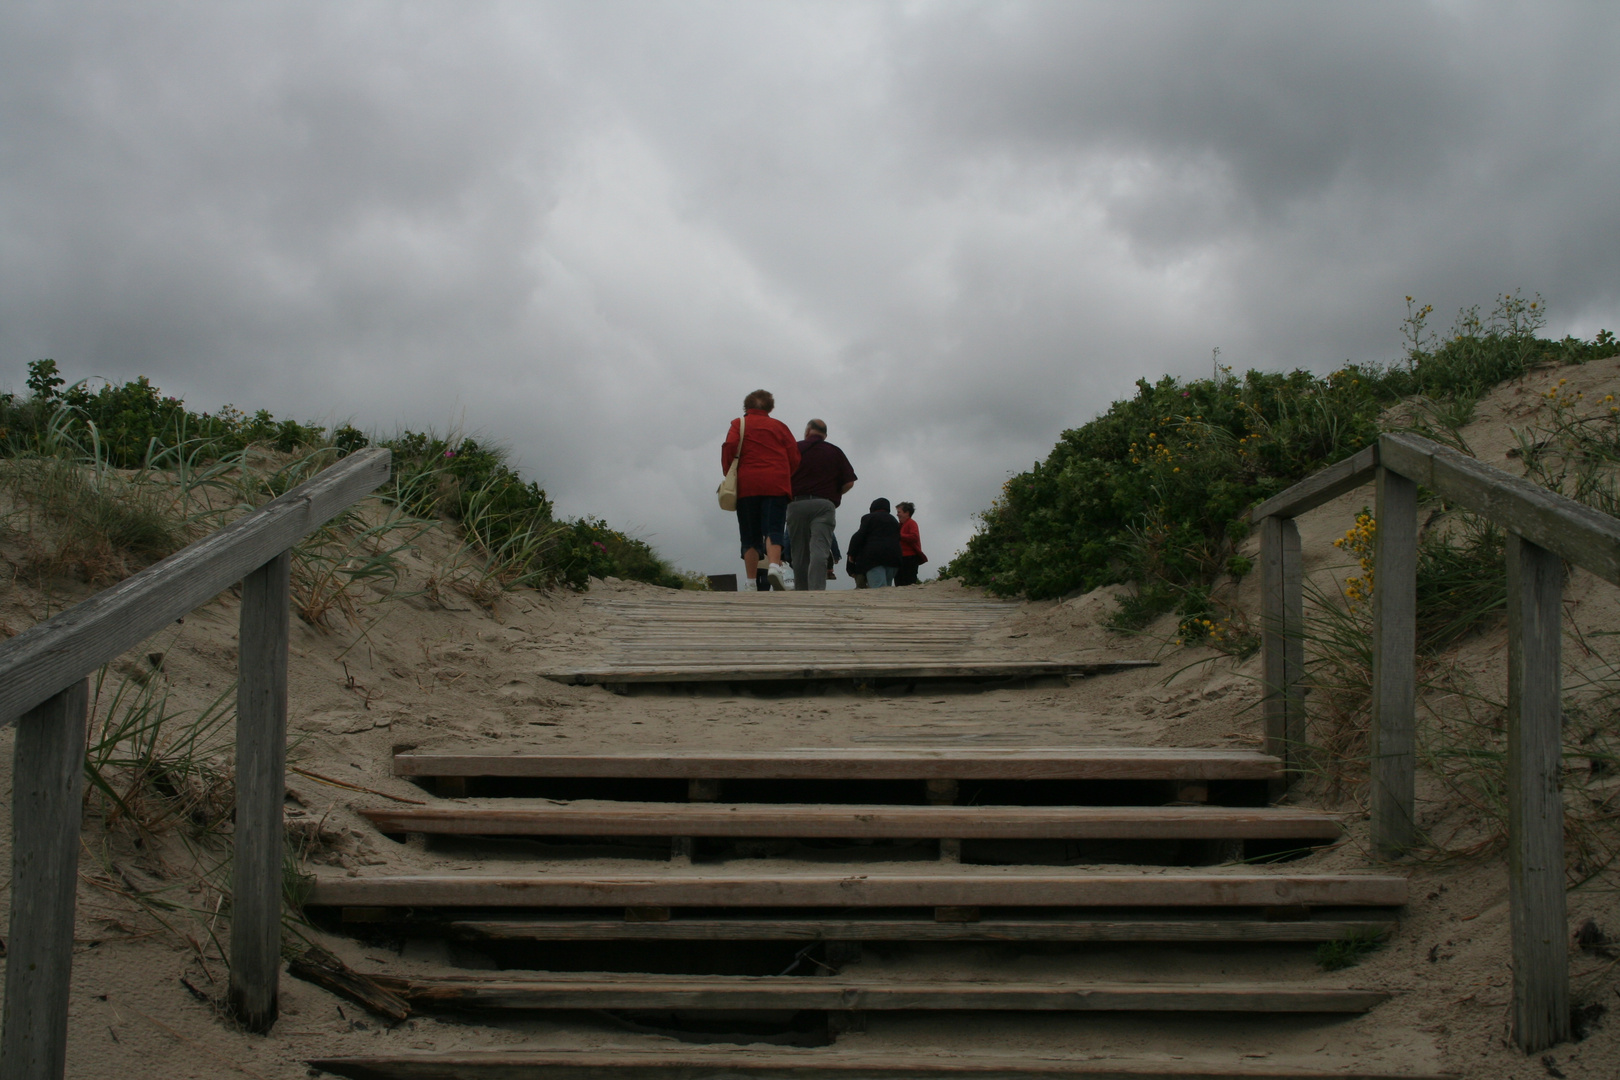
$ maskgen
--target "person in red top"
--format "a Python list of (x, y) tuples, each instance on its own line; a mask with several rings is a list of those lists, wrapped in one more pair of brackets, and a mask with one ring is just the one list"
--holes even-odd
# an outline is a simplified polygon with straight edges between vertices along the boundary
[(789, 428), (769, 415), (774, 409), (774, 396), (765, 390), (755, 390), (744, 400), (744, 424), (734, 419), (722, 447), (721, 470), (727, 473), (734, 459), (738, 459), (738, 494), (736, 510), (743, 558), (750, 587), (755, 580), (761, 553), (767, 555), (769, 587), (778, 591), (785, 590), (785, 572), (781, 562), (785, 533), (786, 508), (792, 493), (792, 477), (800, 462), (800, 450)]
[(901, 563), (894, 585), (901, 586), (918, 584), (919, 567), (928, 561), (920, 546), (920, 531), (913, 517), (915, 510), (914, 503), (901, 502), (896, 505), (896, 513), (900, 522), (900, 539)]

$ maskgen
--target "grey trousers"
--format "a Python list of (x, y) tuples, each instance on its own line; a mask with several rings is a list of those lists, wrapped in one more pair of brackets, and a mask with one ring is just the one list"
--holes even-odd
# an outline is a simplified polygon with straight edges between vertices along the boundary
[(829, 499), (813, 498), (791, 501), (787, 508), (787, 521), (796, 591), (825, 590), (827, 571), (836, 519), (836, 508)]

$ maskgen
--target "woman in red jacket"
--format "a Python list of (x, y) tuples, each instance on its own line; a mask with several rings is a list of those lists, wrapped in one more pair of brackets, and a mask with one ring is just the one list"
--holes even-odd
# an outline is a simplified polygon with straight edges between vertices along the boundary
[[(721, 469), (724, 474), (739, 455), (737, 513), (742, 552), (750, 588), (755, 579), (761, 553), (767, 554), (770, 588), (785, 591), (785, 572), (782, 565), (786, 509), (792, 493), (792, 477), (801, 460), (797, 442), (789, 428), (769, 415), (774, 408), (774, 396), (765, 390), (756, 390), (744, 400), (744, 426), (734, 419), (722, 447)], [(742, 431), (739, 449), (739, 427)]]

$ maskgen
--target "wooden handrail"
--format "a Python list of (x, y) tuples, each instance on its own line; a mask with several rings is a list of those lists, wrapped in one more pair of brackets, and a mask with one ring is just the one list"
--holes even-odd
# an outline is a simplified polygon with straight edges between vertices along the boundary
[(1379, 440), (1380, 460), (1384, 465), (1459, 505), (1609, 581), (1620, 586), (1620, 520), (1430, 440), (1408, 434), (1384, 434)]
[(1373, 480), (1379, 460), (1379, 443), (1373, 443), (1352, 456), (1317, 472), (1254, 508), (1250, 515), (1251, 523), (1258, 524), (1268, 517), (1293, 518)]
[(232, 889), (229, 1001), (239, 1021), (253, 1031), (267, 1031), (276, 1020), (281, 942), (284, 770), (286, 734), (290, 550), (303, 537), (387, 481), (391, 457), (386, 449), (363, 449), (262, 507), (118, 584), (0, 645), (0, 726), (16, 722), (10, 956), (6, 970), (4, 1028), (0, 1043), (0, 1080), (61, 1080), (65, 1072), (69, 994), (88, 713), (88, 675), (239, 580), (242, 584), (237, 721), (237, 779)]
[(1415, 796), (1415, 645), (1418, 488), (1424, 488), (1507, 529), (1509, 890), (1512, 916), (1514, 1039), (1529, 1053), (1568, 1039), (1570, 1028), (1562, 800), (1558, 792), (1562, 751), (1560, 624), (1563, 559), (1620, 585), (1620, 520), (1427, 439), (1411, 434), (1383, 434), (1376, 444), (1261, 503), (1251, 514), (1262, 535), (1262, 641), (1266, 686), (1267, 750), (1283, 758), (1290, 776), (1300, 773), (1304, 758), (1302, 569), (1293, 517), (1373, 480), (1377, 486), (1370, 792), (1373, 848), (1380, 857), (1397, 858), (1418, 836)]
[(17, 718), (236, 583), (388, 479), (391, 452), (369, 447), (346, 457), (311, 479), (253, 512), (46, 621), (33, 626), (0, 645), (0, 728), (15, 722)]

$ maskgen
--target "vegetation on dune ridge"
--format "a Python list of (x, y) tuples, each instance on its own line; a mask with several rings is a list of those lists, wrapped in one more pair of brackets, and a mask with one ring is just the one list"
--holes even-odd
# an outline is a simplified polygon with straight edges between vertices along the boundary
[[(228, 407), (215, 414), (193, 412), (143, 379), (90, 391), (84, 383), (68, 385), (52, 360), (30, 364), (26, 395), (0, 394), (0, 490), (8, 502), (0, 521), (6, 560), (44, 594), (46, 615), (67, 578), (95, 588), (114, 583), (290, 489), (373, 440), (350, 424), (329, 429)], [(407, 431), (376, 443), (394, 454), (390, 479), (371, 499), (347, 508), (300, 541), (292, 550), (292, 612), (317, 631), (355, 630), (349, 648), (367, 637), (375, 610), (406, 595), (451, 608), (450, 590), (492, 609), (504, 591), (521, 586), (585, 586), (590, 576), (613, 576), (679, 588), (689, 585), (649, 545), (595, 518), (558, 519), (544, 489), (512, 470), (502, 451), (469, 437)], [(85, 758), (87, 813), (98, 825), (87, 838), (84, 880), (109, 905), (108, 924), (134, 935), (160, 931), (193, 949), (202, 970), (225, 957), (219, 920), (230, 920), (229, 830), (236, 789), (233, 763), (234, 683), (202, 705), (183, 706), (164, 674), (168, 647), (106, 665), (93, 675), (90, 732)], [(348, 840), (323, 817), (290, 818), (285, 881), (285, 948), (295, 950), (308, 931), (300, 911), (306, 861), (326, 859)], [(355, 785), (289, 764), (315, 782), (349, 789)], [(449, 542), (422, 543), (424, 532), (444, 523)], [(178, 874), (165, 856), (183, 856), (191, 872)], [(0, 620), (0, 638), (15, 631)]]
[[(70, 573), (96, 585), (112, 582), (222, 523), (232, 510), (264, 501), (338, 457), (372, 444), (388, 447), (394, 454), (393, 477), (383, 496), (423, 524), (446, 519), (459, 527), (476, 554), (450, 570), (446, 580), (484, 602), (513, 585), (585, 587), (590, 577), (616, 577), (676, 588), (691, 587), (696, 576), (678, 572), (647, 543), (592, 517), (558, 519), (544, 489), (511, 469), (502, 450), (466, 436), (407, 431), (379, 440), (348, 424), (330, 428), (226, 407), (215, 413), (189, 411), (181, 399), (165, 395), (145, 377), (91, 391), (84, 380), (68, 386), (53, 359), (30, 363), (26, 396), (0, 393), (0, 456), (10, 460), (2, 481), (24, 505), (63, 532), (61, 549), (35, 561), (43, 575)], [(301, 465), (275, 470), (259, 484), (242, 483), (250, 448), (295, 457)], [(200, 514), (191, 501), (194, 487), (218, 488), (230, 475), (241, 498), (204, 500), (212, 512)], [(356, 519), (325, 529), (365, 533), (370, 528)], [(381, 535), (348, 553), (375, 555)], [(333, 565), (310, 571), (337, 577)]]
[(1004, 596), (1048, 598), (1110, 584), (1135, 583), (1114, 621), (1120, 629), (1138, 628), (1171, 609), (1181, 613), (1183, 638), (1206, 641), (1224, 629), (1209, 593), (1223, 574), (1239, 578), (1251, 568), (1235, 548), (1249, 533), (1249, 508), (1319, 469), (1354, 454), (1378, 436), (1386, 409), (1401, 398), (1414, 400), (1412, 427), (1437, 438), (1467, 422), (1481, 394), (1541, 366), (1581, 363), (1617, 354), (1615, 336), (1605, 329), (1592, 340), (1542, 338), (1546, 305), (1516, 294), (1501, 296), (1488, 317), (1466, 308), (1443, 340), (1425, 326), (1433, 308), (1408, 301), (1405, 359), (1388, 366), (1349, 363), (1324, 377), (1300, 369), (1287, 373), (1250, 371), (1240, 378), (1221, 366), (1210, 379), (1139, 381), (1137, 395), (1078, 428), (1065, 431), (1046, 460), (1008, 480), (965, 548), (940, 573)]

